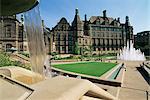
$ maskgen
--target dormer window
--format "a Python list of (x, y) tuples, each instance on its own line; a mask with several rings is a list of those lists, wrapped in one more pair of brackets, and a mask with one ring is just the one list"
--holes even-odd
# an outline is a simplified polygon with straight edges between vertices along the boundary
[(97, 19), (96, 24), (101, 24), (100, 20), (98, 20)]
[(107, 18), (105, 21), (105, 25), (108, 25), (109, 24), (109, 20)]

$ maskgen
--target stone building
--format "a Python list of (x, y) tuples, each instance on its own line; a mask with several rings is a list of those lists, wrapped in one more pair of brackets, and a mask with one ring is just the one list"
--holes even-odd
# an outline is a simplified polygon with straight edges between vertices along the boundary
[(53, 35), (53, 42), (55, 42), (56, 50), (58, 53), (72, 53), (73, 49), (73, 38), (74, 40), (73, 36), (70, 24), (69, 24), (65, 18), (62, 18), (58, 23), (51, 31)]
[(137, 33), (137, 35), (134, 35), (134, 45), (136, 49), (139, 49), (140, 48), (142, 52), (145, 52), (143, 53), (147, 56), (150, 56), (150, 31), (145, 31)]
[(51, 34), (50, 33), (50, 29), (46, 27), (43, 27), (44, 35), (44, 40), (45, 46), (46, 54), (50, 53), (51, 48), (52, 44), (51, 40), (52, 40)]
[(22, 23), (21, 23), (17, 20), (15, 15), (13, 16), (0, 16), (0, 51), (6, 51), (6, 52), (11, 50), (14, 49), (12, 50), (17, 50), (18, 52), (23, 51), (23, 27)]
[(130, 24), (128, 15), (127, 17), (126, 15), (126, 19), (125, 23), (121, 23), (120, 20), (120, 18), (115, 19), (110, 17), (107, 17), (106, 10), (103, 11), (103, 16), (91, 16), (89, 20), (87, 19), (87, 15), (85, 15), (85, 19), (83, 20), (80, 19), (79, 12), (77, 8), (75, 11), (75, 16), (73, 21), (71, 24), (71, 26), (68, 22), (67, 19), (63, 17), (51, 31), (53, 35), (53, 42), (55, 42), (56, 50), (56, 52), (64, 54), (67, 53), (73, 53), (82, 54), (86, 51), (88, 51), (92, 50), (92, 53), (99, 53), (97, 52), (106, 53), (112, 52), (114, 53), (118, 51), (120, 49), (125, 45), (127, 44), (127, 41), (129, 41), (133, 40), (133, 28)]

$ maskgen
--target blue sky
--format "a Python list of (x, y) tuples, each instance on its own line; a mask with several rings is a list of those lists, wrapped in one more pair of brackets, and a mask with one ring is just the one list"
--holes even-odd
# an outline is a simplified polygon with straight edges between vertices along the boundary
[(75, 13), (75, 9), (78, 8), (81, 19), (84, 19), (84, 15), (87, 14), (88, 19), (91, 16), (97, 16), (101, 15), (102, 17), (102, 12), (103, 10), (107, 10), (107, 16), (109, 16), (115, 18), (120, 17), (121, 22), (124, 22), (125, 20), (125, 16), (129, 16), (131, 25), (133, 25), (134, 29), (134, 34), (141, 31), (150, 30), (150, 0), (41, 0), (40, 4), (40, 8), (42, 19), (44, 19), (45, 23), (46, 26), (50, 28), (54, 27), (61, 18), (63, 17), (67, 18), (68, 22), (72, 23)]

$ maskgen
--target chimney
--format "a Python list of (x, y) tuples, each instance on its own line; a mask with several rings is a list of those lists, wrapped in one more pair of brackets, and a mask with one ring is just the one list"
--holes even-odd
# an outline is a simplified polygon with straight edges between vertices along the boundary
[(106, 10), (104, 10), (103, 13), (103, 17), (107, 17), (106, 14)]
[(24, 18), (22, 14), (21, 16), (21, 22), (23, 23), (24, 22)]
[(120, 17), (118, 17), (117, 21), (120, 22)]

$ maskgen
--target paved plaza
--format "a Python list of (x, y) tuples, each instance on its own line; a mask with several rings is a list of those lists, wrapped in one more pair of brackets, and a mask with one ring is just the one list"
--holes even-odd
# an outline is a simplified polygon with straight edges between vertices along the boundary
[[(147, 82), (139, 71), (138, 69), (141, 67), (138, 65), (138, 62), (128, 62), (127, 67), (126, 65), (126, 70), (124, 79), (123, 86), (120, 88), (119, 97), (120, 100), (148, 100), (148, 97), (150, 100), (150, 86), (148, 84), (148, 82)], [(149, 96), (148, 94), (149, 91)]]

